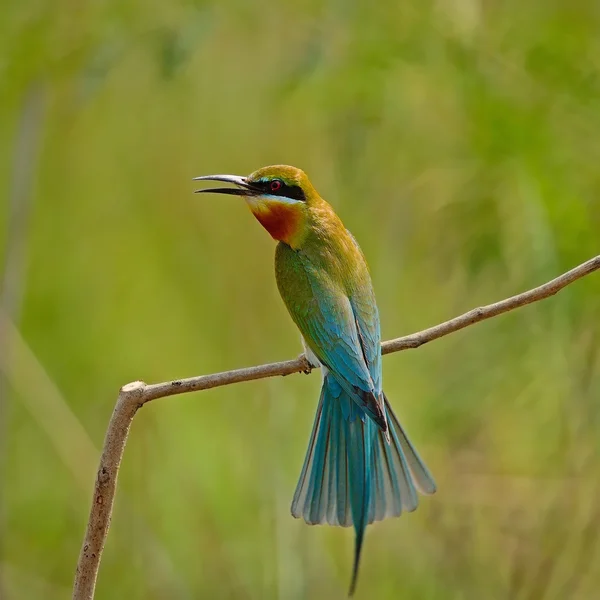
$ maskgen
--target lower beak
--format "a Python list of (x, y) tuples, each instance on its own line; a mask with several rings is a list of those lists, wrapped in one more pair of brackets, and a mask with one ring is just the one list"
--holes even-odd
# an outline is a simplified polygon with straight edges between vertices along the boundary
[(245, 177), (233, 175), (207, 175), (193, 178), (196, 181), (219, 181), (233, 184), (239, 187), (235, 188), (211, 188), (195, 190), (195, 193), (218, 193), (243, 196), (252, 195), (254, 192), (247, 182)]

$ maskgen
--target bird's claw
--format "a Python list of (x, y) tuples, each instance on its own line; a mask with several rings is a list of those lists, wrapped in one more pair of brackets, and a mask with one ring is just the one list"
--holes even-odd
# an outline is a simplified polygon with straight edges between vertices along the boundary
[(303, 353), (298, 357), (304, 361), (305, 367), (301, 372), (307, 375), (311, 374), (312, 370), (319, 367), (318, 366), (318, 365), (313, 364), (306, 355), (306, 354)]

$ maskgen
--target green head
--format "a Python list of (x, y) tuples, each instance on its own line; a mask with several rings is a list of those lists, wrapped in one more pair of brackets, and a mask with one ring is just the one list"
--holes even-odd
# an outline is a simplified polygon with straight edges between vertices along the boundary
[(214, 175), (197, 177), (196, 180), (220, 181), (233, 184), (237, 187), (230, 188), (215, 188), (196, 190), (200, 193), (212, 192), (239, 196), (243, 197), (254, 215), (275, 240), (282, 241), (293, 247), (298, 247), (306, 235), (309, 224), (309, 212), (315, 203), (322, 201), (303, 170), (285, 165), (265, 166), (246, 177), (231, 175)]

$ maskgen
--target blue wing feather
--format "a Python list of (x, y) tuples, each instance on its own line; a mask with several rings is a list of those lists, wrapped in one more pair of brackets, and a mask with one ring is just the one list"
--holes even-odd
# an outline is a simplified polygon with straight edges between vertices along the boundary
[(349, 299), (356, 322), (358, 335), (365, 362), (369, 370), (377, 394), (381, 393), (382, 385), (381, 386), (382, 374), (380, 340), (380, 324), (378, 310), (372, 289), (369, 285), (367, 290), (362, 290), (362, 293), (355, 293), (351, 295)]
[(370, 282), (365, 286), (374, 300), (370, 303), (371, 311), (365, 310), (363, 303), (357, 300), (353, 303), (353, 298), (361, 295), (359, 289), (350, 298), (344, 289), (335, 285), (328, 276), (300, 257), (302, 262), (306, 285), (310, 290), (310, 300), (304, 310), (290, 310), (308, 345), (322, 364), (326, 365), (341, 386), (359, 406), (367, 412), (381, 428), (386, 429), (386, 424), (381, 395), (381, 365), (379, 349), (379, 330), (378, 315)]

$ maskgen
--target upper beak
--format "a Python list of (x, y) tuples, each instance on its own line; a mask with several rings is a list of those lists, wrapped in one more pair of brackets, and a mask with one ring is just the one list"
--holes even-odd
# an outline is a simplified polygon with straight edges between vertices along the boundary
[(220, 181), (233, 184), (239, 187), (235, 188), (212, 188), (195, 190), (195, 193), (206, 193), (210, 192), (244, 196), (251, 195), (254, 193), (253, 189), (247, 182), (245, 177), (233, 175), (209, 175), (205, 176), (195, 177), (194, 180), (207, 181)]

